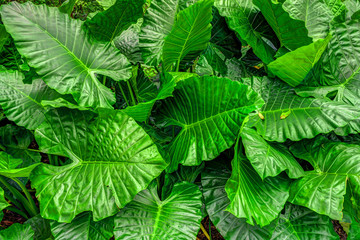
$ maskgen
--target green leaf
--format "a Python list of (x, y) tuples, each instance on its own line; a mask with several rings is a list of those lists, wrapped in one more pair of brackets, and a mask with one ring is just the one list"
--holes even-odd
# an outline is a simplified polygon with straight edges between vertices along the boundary
[(111, 6), (115, 4), (116, 0), (97, 0), (97, 1), (104, 9), (105, 10), (106, 10), (111, 7)]
[(225, 189), (230, 200), (230, 205), (225, 209), (239, 218), (246, 218), (246, 222), (252, 225), (256, 223), (261, 227), (268, 225), (277, 217), (283, 208), (289, 195), (289, 180), (279, 176), (273, 178), (269, 177), (264, 180), (263, 181), (243, 154), (241, 144), (237, 143), (235, 146), (235, 156), (232, 162), (232, 172), (231, 176), (225, 185)]
[(283, 9), (281, 2), (270, 0), (253, 0), (254, 4), (259, 8), (269, 24), (271, 26), (279, 40), (282, 46), (284, 46), (291, 50), (294, 50), (302, 46), (307, 45), (311, 43), (311, 38), (308, 37), (308, 32), (303, 21), (296, 20), (290, 17), (288, 13)]
[(281, 172), (286, 170), (287, 175), (291, 178), (298, 178), (304, 176), (304, 172), (300, 164), (298, 163), (285, 146), (278, 143), (268, 142), (263, 139), (256, 131), (248, 127), (244, 127), (240, 133), (241, 139), (245, 149), (247, 157), (258, 174), (262, 180), (269, 176), (273, 177), (279, 175)]
[[(60, 12), (55, 8), (50, 8), (44, 5), (34, 5), (31, 3), (20, 4), (16, 2), (1, 6), (1, 14), (5, 27), (14, 39), (19, 52), (27, 58), (29, 65), (35, 68), (38, 74), (43, 75), (42, 78), (50, 87), (62, 94), (72, 94), (80, 106), (97, 108), (98, 107), (111, 108), (111, 105), (115, 103), (115, 97), (111, 90), (102, 85), (96, 77), (96, 73), (108, 76), (117, 81), (129, 79), (131, 73), (128, 60), (118, 51), (113, 47), (91, 41), (87, 33), (83, 30), (81, 21), (71, 19), (65, 14)], [(31, 43), (38, 43), (35, 45)]]
[(140, 18), (137, 22), (136, 24), (132, 24), (128, 29), (123, 31), (120, 35), (121, 36), (116, 37), (113, 42), (117, 49), (119, 49), (121, 53), (125, 55), (129, 60), (131, 62), (134, 64), (138, 62), (142, 63), (143, 61), (141, 55), (141, 51), (139, 45), (139, 36), (141, 29), (142, 24), (143, 22), (143, 18)]
[(15, 168), (18, 167), (23, 161), (20, 159), (14, 158), (10, 155), (5, 152), (0, 152), (0, 175), (10, 178), (13, 177), (29, 177), (30, 174), (33, 169), (41, 163), (36, 163), (24, 168)]
[(217, 8), (213, 6), (212, 11), (213, 9), (213, 18), (211, 23), (212, 25), (211, 37), (210, 42), (217, 48), (228, 58), (230, 58), (234, 56), (239, 57), (240, 57), (241, 49), (241, 43), (234, 32), (228, 27), (227, 23), (225, 18), (221, 16)]
[[(275, 81), (263, 76), (263, 78), (255, 78), (252, 87), (255, 91), (259, 92), (266, 103), (259, 112), (265, 117), (262, 119), (257, 115), (250, 116), (249, 126), (255, 126), (259, 134), (269, 141), (283, 142), (287, 139), (294, 141), (298, 141), (304, 138), (312, 138), (321, 133), (327, 133), (339, 127), (345, 126), (350, 121), (358, 118), (360, 113), (358, 108), (341, 103), (329, 101), (324, 99), (303, 98), (295, 94), (294, 88), (290, 87), (279, 80)], [(285, 119), (281, 119), (282, 113), (292, 111)]]
[(24, 224), (14, 223), (8, 228), (4, 230), (0, 231), (0, 239), (23, 240), (32, 240), (34, 235), (34, 232), (29, 224)]
[(202, 50), (206, 49), (208, 43), (211, 37), (212, 6), (213, 2), (212, 0), (202, 0), (179, 12), (177, 19), (171, 31), (165, 40), (163, 50), (163, 60), (165, 69), (169, 70), (175, 62), (176, 64), (176, 71), (178, 71), (180, 64), (183, 60), (188, 61), (194, 60)]
[(202, 204), (201, 199), (202, 196), (198, 186), (190, 183), (183, 182), (175, 185), (169, 197), (162, 202), (158, 196), (155, 187), (142, 191), (123, 209), (115, 216), (115, 239), (147, 239), (151, 240), (156, 239), (195, 239), (200, 228), (201, 216), (201, 208)]
[[(160, 89), (155, 91), (155, 96), (151, 96), (150, 99), (146, 99), (147, 97), (144, 98), (145, 102), (141, 102), (134, 106), (129, 106), (125, 109), (123, 111), (136, 120), (142, 122), (147, 120), (151, 113), (151, 111), (156, 101), (167, 98), (167, 97), (171, 97), (175, 87), (175, 82), (173, 78), (167, 74), (162, 78), (163, 82), (161, 84)], [(139, 98), (142, 95), (146, 95), (146, 88), (145, 91), (142, 91), (142, 94), (139, 94)]]
[[(0, 210), (2, 213), (2, 210), (9, 206), (11, 205), (6, 201), (6, 200), (4, 196), (4, 191), (1, 187), (0, 190)], [(0, 232), (0, 237), (1, 235), (1, 230)]]
[(0, 52), (4, 51), (3, 50), (3, 47), (9, 38), (9, 34), (7, 33), (5, 28), (4, 25), (0, 24)]
[(169, 167), (169, 171), (175, 171), (179, 163), (188, 166), (193, 166), (198, 165), (203, 161), (211, 160), (218, 156), (221, 152), (231, 147), (235, 140), (238, 132), (245, 117), (251, 112), (259, 108), (263, 105), (262, 99), (246, 85), (224, 78), (210, 77), (206, 76), (199, 78), (190, 78), (185, 81), (178, 82), (172, 98), (167, 98), (163, 103), (162, 107), (159, 111), (158, 120), (167, 125), (173, 125), (182, 127), (182, 129), (173, 141), (169, 145), (167, 151), (170, 155), (171, 163)]
[(234, 240), (232, 239), (242, 240), (255, 239), (253, 240), (264, 239), (270, 239), (270, 230), (266, 227), (261, 229), (258, 225), (253, 226), (247, 223), (245, 218), (238, 218), (229, 212), (225, 210), (230, 202), (225, 191), (225, 185), (231, 174), (231, 170), (230, 170), (222, 164), (217, 161), (209, 163), (212, 165), (210, 166), (206, 166), (206, 170), (201, 173), (201, 181), (203, 189), (203, 193), (206, 209), (212, 222), (216, 227), (216, 228), (226, 240)]
[[(312, 1), (302, 0), (286, 0), (283, 4), (283, 9), (289, 14), (291, 18), (303, 21), (308, 31), (308, 35), (315, 40), (321, 39), (325, 38), (328, 34), (329, 30), (329, 24), (333, 19), (335, 15), (333, 11), (336, 11), (337, 4), (331, 4), (331, 2), (335, 2), (337, 1), (332, 1), (316, 0)], [(337, 2), (341, 2), (340, 0)]]
[(90, 31), (93, 37), (100, 41), (111, 42), (113, 41), (115, 37), (119, 35), (125, 30), (132, 24), (136, 23), (138, 19), (142, 17), (143, 13), (142, 7), (146, 0), (139, 0), (135, 1), (131, 0), (117, 0), (114, 5), (113, 5), (108, 9), (106, 11), (97, 13), (94, 17), (84, 23)]
[[(214, 6), (220, 11), (220, 15), (227, 18), (230, 29), (234, 30), (238, 34), (251, 46), (253, 47), (254, 52), (263, 62), (267, 64), (273, 61), (273, 56), (275, 53), (274, 49), (270, 46), (267, 43), (262, 37), (260, 32), (257, 31), (257, 26), (252, 25), (259, 17), (259, 11), (255, 5), (254, 6), (251, 0), (215, 0)], [(261, 22), (257, 25), (265, 24)]]
[(37, 190), (37, 196), (40, 202), (41, 215), (46, 218), (69, 223), (79, 213), (92, 210), (95, 222), (117, 213), (118, 209), (124, 207), (140, 191), (146, 188), (149, 183), (162, 172), (167, 165), (160, 155), (156, 147), (150, 138), (140, 126), (131, 118), (119, 111), (101, 110), (97, 118), (92, 112), (83, 112), (61, 108), (48, 113), (46, 120), (35, 132), (36, 140), (42, 152), (69, 157), (72, 161), (69, 165), (61, 166), (41, 165), (33, 171), (30, 177), (32, 184)]
[(285, 207), (284, 212), (280, 215), (278, 220), (277, 225), (272, 235), (271, 240), (284, 239), (294, 240), (315, 239), (321, 239), (332, 240), (339, 239), (339, 237), (336, 233), (332, 224), (329, 217), (318, 214), (306, 208), (294, 205), (288, 204)]
[(277, 76), (291, 86), (296, 86), (300, 84), (305, 78), (310, 71), (319, 60), (322, 54), (325, 50), (331, 38), (331, 34), (325, 39), (320, 39), (317, 41), (306, 46), (301, 47), (291, 52), (285, 54), (269, 64), (268, 68), (270, 72)]
[(15, 158), (19, 158), (23, 160), (23, 163), (18, 166), (20, 168), (24, 168), (29, 166), (32, 164), (41, 162), (41, 157), (40, 153), (28, 150), (29, 146), (33, 140), (32, 133), (24, 128), (8, 124), (8, 125), (4, 126), (0, 128), (0, 144), (5, 146), (7, 154), (8, 153)]
[(86, 240), (91, 239), (102, 240), (106, 240), (110, 239), (113, 235), (113, 231), (114, 223), (113, 217), (107, 218), (97, 222), (92, 221), (92, 216), (90, 212), (83, 212), (74, 218), (71, 223), (59, 223), (55, 221), (51, 221), (51, 231), (56, 239), (69, 239)]
[(71, 14), (74, 9), (74, 7), (78, 0), (67, 0), (63, 2), (59, 8), (59, 11), (63, 13), (65, 13), (69, 15), (70, 18), (71, 16)]
[(30, 224), (34, 232), (34, 239), (37, 240), (47, 240), (54, 239), (54, 237), (52, 235), (50, 225), (50, 221), (47, 219), (42, 218), (40, 214), (39, 214), (35, 216), (26, 221), (25, 224)]
[(2, 71), (0, 74), (0, 103), (8, 119), (14, 121), (17, 125), (26, 127), (28, 129), (33, 130), (43, 122), (46, 109), (41, 104), (41, 100), (52, 100), (62, 96), (55, 91), (51, 89), (40, 79), (34, 79), (31, 84), (23, 84), (24, 76), (22, 73), (15, 71)]
[(165, 41), (166, 36), (168, 36), (176, 20), (177, 13), (183, 8), (181, 7), (187, 0), (152, 0), (149, 8), (144, 16), (144, 21), (139, 38), (139, 44), (142, 54), (144, 61), (147, 65), (151, 65), (156, 66), (160, 64), (162, 56), (163, 48)]
[(317, 213), (326, 215), (333, 219), (341, 220), (345, 192), (347, 182), (350, 177), (360, 177), (360, 165), (358, 158), (360, 155), (360, 146), (338, 142), (332, 142), (322, 137), (311, 140), (300, 142), (290, 148), (296, 157), (306, 160), (312, 164), (315, 170), (307, 172), (306, 176), (292, 183), (290, 190), (290, 194), (289, 201), (298, 205), (304, 206), (317, 212)]

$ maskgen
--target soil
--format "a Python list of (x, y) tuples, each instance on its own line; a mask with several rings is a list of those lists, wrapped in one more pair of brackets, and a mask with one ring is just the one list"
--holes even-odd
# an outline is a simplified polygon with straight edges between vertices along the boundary
[(334, 227), (335, 232), (340, 236), (340, 240), (345, 240), (347, 239), (347, 235), (345, 231), (344, 232), (343, 228), (339, 222), (339, 221), (332, 220), (332, 223)]
[[(214, 240), (224, 240), (224, 239), (221, 235), (217, 230), (213, 224), (212, 224), (208, 217), (205, 217), (202, 221), (202, 225), (203, 225), (207, 233), (210, 235), (209, 228), (209, 221), (210, 221), (211, 227), (211, 239)], [(208, 239), (204, 233), (200, 230), (197, 236), (197, 240), (208, 240)]]
[(8, 210), (3, 210), (4, 214), (4, 216), (0, 224), (2, 228), (7, 228), (11, 226), (12, 224), (17, 223), (21, 223), (21, 224), (25, 222), (26, 220), (25, 218), (18, 214)]

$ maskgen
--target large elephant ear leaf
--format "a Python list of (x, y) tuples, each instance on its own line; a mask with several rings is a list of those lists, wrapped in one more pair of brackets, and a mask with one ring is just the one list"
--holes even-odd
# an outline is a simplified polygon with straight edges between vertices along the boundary
[(17, 125), (26, 127), (28, 129), (33, 130), (43, 122), (46, 110), (41, 103), (42, 100), (53, 100), (60, 97), (61, 95), (47, 86), (41, 79), (33, 79), (31, 84), (23, 84), (24, 76), (22, 73), (15, 71), (2, 71), (0, 74), (0, 104), (4, 111), (4, 112), (8, 119), (14, 121)]
[(274, 31), (280, 42), (282, 46), (284, 46), (291, 50), (294, 50), (302, 46), (310, 44), (313, 41), (308, 36), (308, 32), (303, 21), (300, 21), (290, 17), (288, 13), (284, 10), (281, 2), (270, 0), (254, 0), (254, 4), (259, 8), (266, 19)]
[(104, 12), (100, 12), (88, 21), (87, 20), (86, 25), (89, 29), (93, 37), (100, 41), (112, 42), (116, 36), (120, 35), (122, 31), (126, 30), (130, 25), (137, 22), (138, 18), (142, 17), (143, 13), (143, 6), (146, 0), (135, 0), (137, 1), (129, 0), (117, 0), (115, 4), (105, 11)]
[(190, 78), (186, 80), (178, 82), (172, 98), (168, 98), (163, 101), (163, 105), (159, 112), (158, 119), (168, 125), (175, 125), (183, 128), (180, 132), (167, 148), (171, 161), (169, 171), (175, 171), (179, 163), (188, 166), (193, 166), (198, 165), (203, 161), (211, 160), (218, 156), (221, 152), (231, 147), (235, 140), (238, 132), (245, 117), (251, 112), (259, 108), (263, 105), (263, 101), (258, 94), (253, 91), (246, 85), (223, 78), (205, 76), (200, 78)]
[(179, 12), (175, 23), (169, 35), (166, 37), (163, 49), (163, 60), (165, 69), (169, 70), (175, 62), (176, 66), (176, 71), (178, 71), (181, 63), (183, 60), (188, 61), (194, 60), (202, 50), (204, 50), (209, 42), (211, 37), (211, 32), (212, 10), (213, 0), (202, 0)]
[(94, 113), (62, 108), (48, 112), (46, 120), (35, 132), (35, 137), (41, 151), (51, 154), (69, 157), (73, 163), (60, 167), (48, 165), (42, 165), (34, 170), (30, 177), (32, 184), (37, 190), (37, 196), (40, 202), (40, 209), (42, 217), (62, 222), (70, 222), (79, 213), (86, 211), (92, 211), (94, 220), (97, 221), (115, 214), (121, 208), (131, 201), (138, 192), (146, 188), (148, 184), (164, 170), (167, 165), (161, 156), (152, 140), (134, 120), (124, 113), (112, 110), (101, 110), (97, 118)]
[(259, 9), (253, 4), (251, 0), (215, 0), (214, 6), (219, 10), (220, 15), (227, 18), (230, 29), (234, 30), (240, 37), (244, 40), (253, 48), (254, 52), (263, 62), (267, 64), (273, 61), (273, 57), (275, 53), (274, 49), (270, 46), (257, 29), (260, 25), (265, 23), (262, 22), (256, 26), (251, 26), (255, 22), (259, 22), (259, 16), (261, 16)]
[(160, 64), (162, 56), (162, 52), (165, 41), (166, 36), (170, 33), (174, 23), (175, 23), (177, 14), (181, 10), (181, 6), (188, 0), (152, 0), (150, 6), (144, 16), (144, 20), (139, 37), (139, 46), (141, 50), (143, 59), (146, 64), (156, 66)]
[(90, 212), (84, 212), (75, 217), (71, 223), (60, 223), (55, 221), (51, 221), (51, 231), (55, 238), (56, 239), (69, 239), (86, 240), (91, 239), (102, 240), (106, 240), (110, 239), (113, 235), (113, 231), (114, 223), (113, 217), (110, 217), (97, 222), (92, 221), (92, 216)]
[(329, 217), (322, 215), (316, 213), (304, 207), (288, 204), (287, 204), (283, 212), (279, 217), (277, 221), (275, 230), (272, 234), (271, 240), (284, 239), (294, 240), (313, 239), (320, 239), (335, 240), (340, 238), (336, 233)]
[(191, 183), (183, 182), (175, 184), (169, 197), (161, 201), (156, 191), (156, 187), (152, 187), (139, 193), (132, 201), (115, 216), (115, 239), (147, 239), (151, 240), (162, 239), (184, 239), (188, 240), (195, 239), (200, 227), (201, 217), (202, 219), (201, 210), (202, 203), (201, 198), (202, 196), (198, 186)]
[(26, 57), (30, 66), (34, 67), (37, 72), (50, 87), (62, 94), (72, 94), (77, 102), (82, 106), (96, 108), (98, 107), (109, 108), (115, 103), (115, 97), (111, 90), (107, 88), (99, 82), (96, 75), (100, 74), (108, 76), (117, 81), (128, 79), (131, 75), (130, 63), (115, 47), (91, 41), (87, 33), (82, 27), (81, 21), (70, 19), (67, 14), (62, 13), (56, 8), (51, 8), (44, 5), (35, 5), (29, 2), (24, 4), (20, 4), (16, 2), (1, 6), (1, 16), (7, 31), (11, 34), (15, 41), (17, 48), (22, 55)]
[(225, 189), (230, 200), (230, 205), (225, 209), (239, 218), (246, 218), (246, 222), (252, 225), (257, 224), (261, 227), (268, 225), (277, 217), (283, 208), (289, 195), (289, 189), (290, 181), (280, 176), (274, 177), (269, 177), (264, 180), (261, 179), (248, 160), (242, 153), (242, 145), (239, 141), (235, 146), (235, 155), (232, 161), (232, 172), (231, 176), (225, 185)]
[(253, 89), (260, 93), (266, 103), (261, 109), (258, 115), (250, 116), (249, 126), (255, 126), (259, 134), (267, 140), (272, 141), (283, 142), (287, 139), (294, 141), (298, 141), (304, 138), (312, 138), (321, 133), (327, 133), (339, 127), (345, 126), (346, 124), (360, 116), (360, 109), (346, 104), (323, 99), (304, 98), (295, 94), (294, 88), (290, 87), (279, 80), (275, 81), (265, 77), (262, 78), (254, 78), (252, 85)]
[(202, 173), (201, 176), (201, 180), (203, 195), (207, 213), (208, 213), (212, 223), (216, 226), (216, 228), (226, 240), (231, 240), (235, 239), (239, 240), (256, 239), (269, 239), (272, 226), (261, 228), (257, 225), (254, 226), (247, 223), (245, 218), (238, 218), (226, 210), (226, 209), (230, 202), (225, 191), (225, 187), (226, 181), (231, 177), (231, 170), (226, 167), (223, 163), (215, 162), (210, 162)]
[[(357, 145), (338, 142), (331, 142), (323, 137), (319, 137), (312, 140), (300, 142), (290, 148), (296, 157), (306, 160), (312, 164), (314, 171), (307, 172), (306, 176), (292, 183), (290, 190), (290, 194), (289, 201), (298, 205), (304, 206), (317, 212), (317, 213), (326, 215), (333, 219), (341, 220), (344, 198), (346, 191), (346, 186), (351, 177), (360, 178), (360, 163), (358, 160), (360, 156), (360, 147)], [(353, 181), (356, 185), (360, 182)]]
[(281, 144), (272, 142), (268, 142), (261, 137), (255, 130), (247, 127), (244, 127), (241, 132), (240, 136), (246, 152), (247, 157), (258, 174), (262, 179), (263, 179), (269, 176), (276, 176), (285, 170), (290, 178), (298, 178), (304, 176), (304, 172), (301, 166), (295, 159), (291, 154), (286, 147)]

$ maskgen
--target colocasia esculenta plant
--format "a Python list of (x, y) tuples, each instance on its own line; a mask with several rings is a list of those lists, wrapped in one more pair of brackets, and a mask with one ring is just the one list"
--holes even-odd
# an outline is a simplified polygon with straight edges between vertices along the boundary
[(119, 239), (196, 239), (200, 230), (210, 240), (212, 234), (206, 231), (203, 219), (208, 217), (225, 240), (247, 239), (266, 240), (340, 239), (331, 222), (335, 220), (349, 238), (360, 240), (360, 1), (353, 0), (98, 0), (104, 10), (89, 14), (85, 20), (74, 19), (72, 13), (76, 0), (67, 0), (59, 7), (7, 1), (1, 5), (0, 46), (0, 207), (4, 220), (10, 213), (27, 220), (0, 231), (0, 239), (94, 239), (98, 240)]

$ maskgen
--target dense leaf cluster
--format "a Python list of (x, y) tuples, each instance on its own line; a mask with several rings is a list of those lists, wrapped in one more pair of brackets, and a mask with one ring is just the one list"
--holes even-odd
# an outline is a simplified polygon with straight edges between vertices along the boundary
[[(132, 0), (97, 0), (104, 10), (76, 19), (73, 9), (80, 4), (75, 0), (68, 0), (58, 7), (30, 3), (7, 2), (1, 6), (0, 49), (0, 209), (15, 212), (28, 220), (23, 224), (16, 224), (0, 232), (0, 239), (105, 239), (196, 239), (203, 218), (208, 216), (225, 239), (338, 239), (330, 220), (339, 220), (351, 240), (360, 238), (360, 30), (360, 3), (356, 0)], [(36, 201), (30, 195), (35, 191)]]

